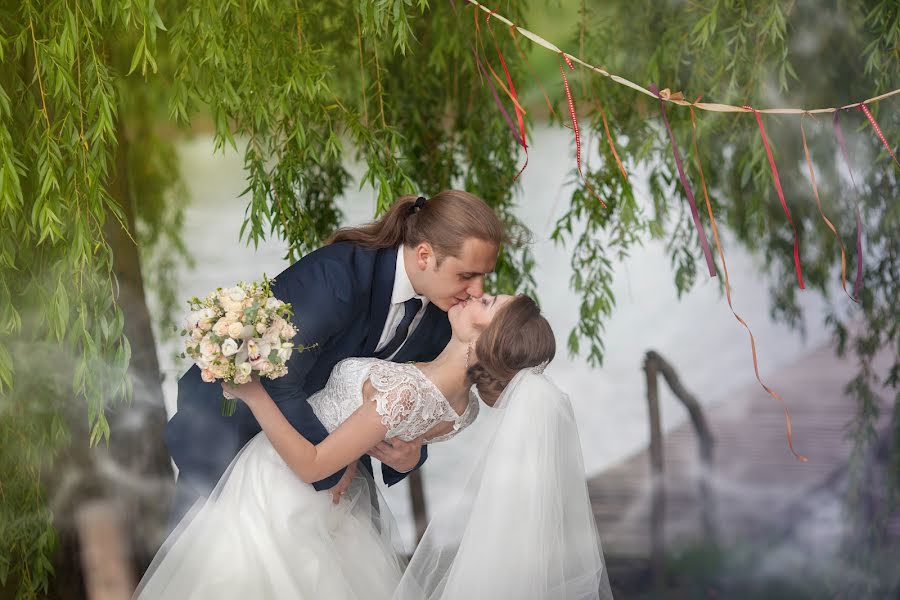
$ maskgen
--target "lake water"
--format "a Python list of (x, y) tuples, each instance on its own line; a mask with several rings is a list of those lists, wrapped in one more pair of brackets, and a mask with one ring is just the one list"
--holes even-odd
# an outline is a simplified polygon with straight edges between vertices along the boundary
[[(517, 213), (533, 231), (539, 300), (557, 335), (558, 357), (546, 371), (570, 395), (579, 424), (586, 473), (590, 475), (649, 445), (643, 357), (648, 348), (656, 350), (674, 365), (686, 387), (705, 405), (728, 401), (730, 392), (755, 381), (747, 333), (731, 313), (716, 280), (702, 275), (694, 289), (678, 300), (673, 280), (673, 269), (660, 241), (632, 250), (630, 257), (616, 265), (614, 289), (618, 305), (606, 326), (606, 359), (602, 368), (592, 368), (580, 358), (566, 356), (566, 339), (578, 316), (578, 297), (568, 288), (571, 274), (569, 249), (555, 245), (549, 238), (554, 221), (563, 213), (572, 190), (573, 144), (568, 130), (537, 129), (518, 199)], [(202, 296), (218, 287), (275, 275), (285, 268), (285, 245), (276, 239), (251, 248), (237, 240), (247, 200), (238, 196), (245, 186), (241, 155), (234, 152), (214, 154), (212, 137), (198, 137), (179, 146), (182, 171), (188, 190), (184, 236), (197, 268), (176, 272), (178, 297)], [(764, 377), (823, 343), (828, 337), (823, 325), (824, 301), (810, 292), (800, 294), (808, 331), (806, 339), (769, 318), (768, 282), (761, 273), (761, 261), (724, 240), (736, 310), (749, 322), (757, 341), (760, 371)], [(423, 474), (429, 512), (454, 498), (473, 438), (479, 435), (478, 422), (470, 430), (447, 443), (432, 446)], [(159, 346), (160, 363), (165, 376), (164, 389), (169, 415), (174, 411), (177, 378), (189, 365), (174, 358), (176, 343)], [(340, 202), (348, 225), (371, 220), (375, 204), (373, 191), (352, 189)], [(400, 484), (384, 491), (407, 542), (414, 537), (406, 484)], [(665, 385), (660, 386), (663, 430), (670, 429), (688, 418), (685, 411)], [(759, 408), (782, 414), (775, 401)], [(648, 199), (646, 188), (637, 187), (637, 198)], [(355, 164), (349, 169), (357, 178), (363, 170)], [(428, 196), (437, 190), (420, 190)], [(783, 285), (796, 285), (792, 278)]]

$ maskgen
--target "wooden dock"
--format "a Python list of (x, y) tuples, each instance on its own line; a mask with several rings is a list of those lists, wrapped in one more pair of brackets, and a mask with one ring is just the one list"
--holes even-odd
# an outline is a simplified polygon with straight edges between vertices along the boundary
[[(757, 384), (735, 391), (734, 396), (703, 410), (715, 441), (711, 478), (714, 520), (719, 540), (726, 543), (749, 538), (750, 534), (776, 530), (802, 513), (802, 501), (817, 492), (833, 488), (846, 470), (852, 444), (845, 431), (855, 411), (855, 403), (843, 390), (857, 371), (854, 358), (837, 359), (832, 348), (825, 346), (764, 380), (787, 401), (792, 419), (795, 449), (810, 459), (804, 464), (793, 457), (787, 444), (782, 407)], [(614, 557), (642, 559), (651, 555), (651, 472), (649, 450), (641, 451), (587, 481), (605, 555)], [(667, 549), (700, 537), (703, 531), (699, 487), (700, 462), (697, 437), (689, 420), (663, 436), (665, 503), (665, 542)], [(883, 406), (877, 428), (885, 432), (890, 419), (889, 403), (894, 393), (882, 388)], [(875, 365), (881, 381), (888, 370), (890, 357), (880, 356)], [(685, 381), (685, 388), (701, 398), (703, 393)]]

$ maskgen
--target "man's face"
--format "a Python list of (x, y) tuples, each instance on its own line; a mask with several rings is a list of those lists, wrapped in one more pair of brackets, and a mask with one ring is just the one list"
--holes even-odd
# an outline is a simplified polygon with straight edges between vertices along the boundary
[(430, 244), (424, 243), (416, 247), (416, 277), (410, 278), (417, 292), (425, 296), (441, 310), (446, 311), (458, 303), (463, 302), (470, 297), (480, 298), (483, 293), (485, 275), (494, 269), (499, 248), (493, 243), (470, 237), (464, 243), (459, 257), (445, 256), (439, 267)]

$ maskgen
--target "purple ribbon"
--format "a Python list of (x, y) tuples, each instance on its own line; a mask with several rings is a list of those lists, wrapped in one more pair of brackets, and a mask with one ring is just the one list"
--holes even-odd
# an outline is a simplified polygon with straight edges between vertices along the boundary
[(472, 47), (477, 67), (487, 82), (495, 102), (507, 123), (514, 138), (518, 143), (524, 147), (525, 143), (521, 138), (510, 116), (501, 101), (489, 74), (485, 70), (481, 62), (476, 49)]
[(683, 163), (674, 134), (669, 122), (664, 101), (660, 95), (659, 90), (656, 84), (651, 84), (648, 89), (659, 98), (661, 111), (670, 139), (673, 152), (679, 176), (687, 197), (695, 226), (698, 232), (699, 238), (707, 264), (710, 277), (716, 277), (716, 270), (708, 241), (704, 230), (700, 222), (699, 214), (691, 187), (684, 172)]

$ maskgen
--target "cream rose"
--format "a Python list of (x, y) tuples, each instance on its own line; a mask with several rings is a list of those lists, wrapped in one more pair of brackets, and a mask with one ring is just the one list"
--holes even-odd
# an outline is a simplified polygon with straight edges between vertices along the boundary
[(278, 350), (278, 356), (282, 363), (287, 362), (292, 354), (293, 350), (290, 348), (285, 349), (283, 348)]
[(216, 378), (225, 378), (228, 374), (229, 367), (227, 364), (219, 362), (215, 362), (208, 368), (213, 374)]
[(235, 377), (241, 376), (245, 376), (249, 377), (252, 372), (252, 367), (249, 362), (245, 362), (236, 366)]
[(238, 344), (234, 339), (228, 338), (222, 343), (221, 347), (221, 351), (224, 356), (229, 357), (237, 353), (238, 349)]
[(210, 383), (215, 381), (216, 379), (213, 373), (208, 369), (201, 369), (201, 377), (204, 382)]
[(228, 325), (227, 332), (229, 336), (235, 339), (241, 339), (244, 337), (242, 335), (244, 327), (240, 322), (234, 322)]
[(239, 286), (235, 286), (227, 290), (227, 295), (232, 302), (238, 303), (244, 300), (247, 296), (246, 292)]

